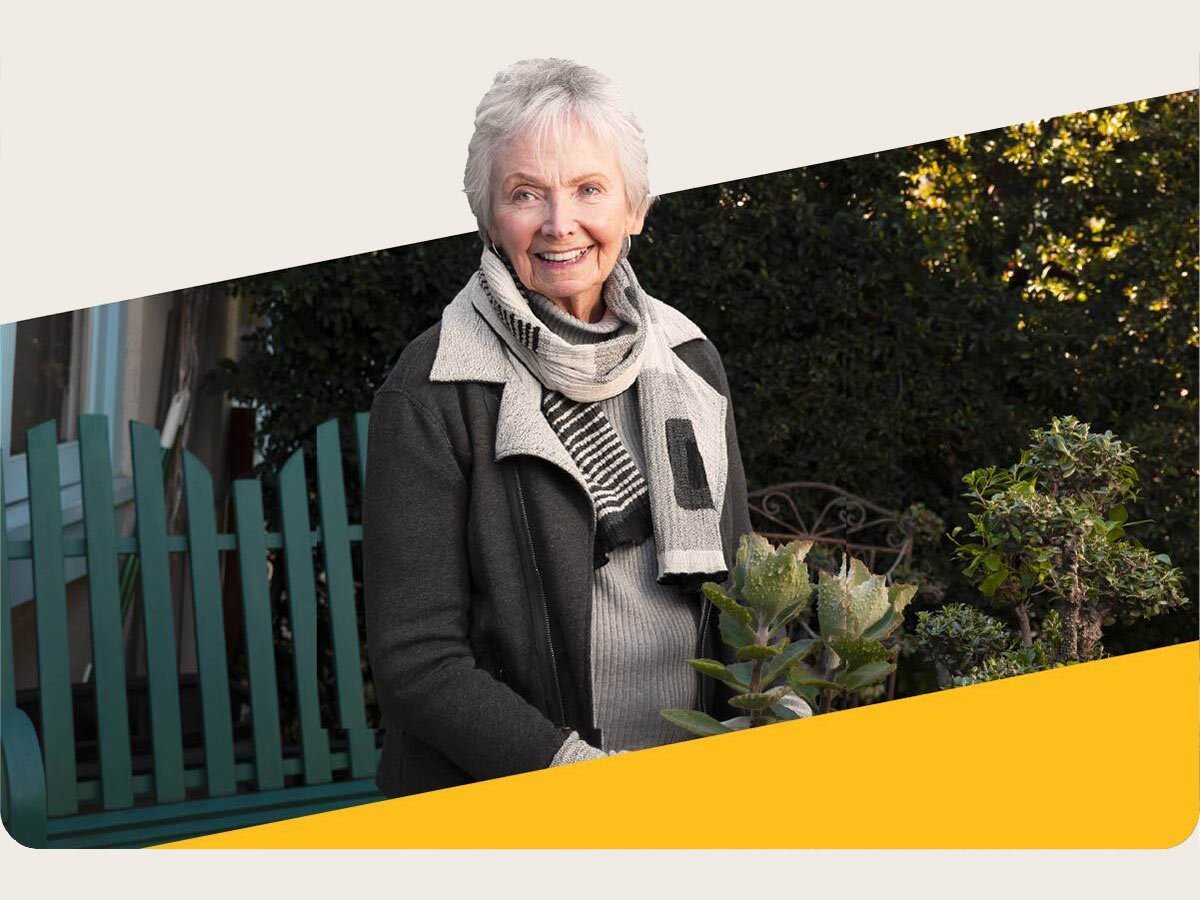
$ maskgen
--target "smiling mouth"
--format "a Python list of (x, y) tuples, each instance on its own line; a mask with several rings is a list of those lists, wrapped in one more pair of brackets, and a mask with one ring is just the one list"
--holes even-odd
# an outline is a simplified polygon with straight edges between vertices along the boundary
[(553, 268), (562, 268), (576, 264), (589, 254), (594, 245), (590, 245), (583, 248), (559, 252), (553, 252), (547, 251), (533, 254), (539, 261)]

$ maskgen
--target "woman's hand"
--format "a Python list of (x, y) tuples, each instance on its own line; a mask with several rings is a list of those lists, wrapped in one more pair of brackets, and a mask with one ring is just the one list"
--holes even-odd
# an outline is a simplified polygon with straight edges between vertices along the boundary
[(565, 765), (622, 754), (630, 751), (604, 751), (587, 743), (580, 738), (577, 732), (572, 731), (550, 763), (550, 767)]

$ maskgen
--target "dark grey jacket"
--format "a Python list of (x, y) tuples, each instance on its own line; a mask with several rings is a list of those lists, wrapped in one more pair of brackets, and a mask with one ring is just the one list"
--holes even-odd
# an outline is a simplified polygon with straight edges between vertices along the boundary
[[(460, 294), (437, 324), (410, 343), (375, 398), (370, 420), (363, 545), (367, 644), (386, 736), (376, 781), (385, 795), (399, 796), (547, 767), (571, 729), (597, 747), (601, 738), (592, 724), (590, 646), (593, 516), (590, 496), (540, 409), (540, 385), (521, 366), (513, 366), (496, 337)], [(717, 350), (687, 318), (672, 308), (653, 300), (676, 354), (729, 400), (728, 384)], [(731, 404), (726, 415), (728, 472), (720, 525), (728, 564), (732, 568), (738, 536), (749, 531), (745, 480)], [(697, 656), (721, 656), (715, 611), (693, 587), (701, 629)], [(701, 707), (721, 718), (734, 714), (717, 696), (711, 679), (699, 678)]]

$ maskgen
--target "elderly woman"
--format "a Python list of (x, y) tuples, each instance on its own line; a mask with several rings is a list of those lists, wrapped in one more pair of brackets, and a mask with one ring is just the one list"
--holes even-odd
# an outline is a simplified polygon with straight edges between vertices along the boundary
[(684, 660), (720, 654), (715, 612), (697, 589), (703, 581), (727, 579), (739, 535), (749, 531), (745, 481), (724, 372), (717, 350), (687, 317), (643, 290), (627, 257), (651, 202), (642, 132), (609, 79), (572, 61), (547, 59), (519, 62), (498, 75), (478, 107), (465, 174), (465, 189), (485, 242), (478, 270), (444, 311), (440, 322), (410, 343), (373, 401), (364, 518), (364, 559), (368, 647), (387, 737), (376, 781), (387, 795), (398, 796), (669, 743), (686, 736), (658, 714), (663, 708), (696, 708), (720, 714), (710, 679), (701, 679)]

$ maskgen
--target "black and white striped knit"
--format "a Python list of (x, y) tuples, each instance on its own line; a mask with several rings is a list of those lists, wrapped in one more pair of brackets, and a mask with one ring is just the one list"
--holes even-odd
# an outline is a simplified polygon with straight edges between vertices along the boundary
[[(591, 669), (594, 723), (601, 731), (603, 748), (593, 748), (576, 735), (563, 744), (553, 763), (560, 765), (607, 755), (605, 751), (636, 750), (686, 739), (686, 734), (661, 718), (661, 708), (693, 708), (695, 701), (695, 673), (684, 661), (694, 654), (699, 606), (674, 587), (657, 583), (655, 539), (652, 528), (640, 543), (619, 545), (610, 550), (608, 563), (597, 569), (592, 580)], [(628, 449), (634, 470), (640, 473), (645, 469), (636, 384), (620, 394), (593, 404), (602, 412), (616, 439)], [(579, 321), (540, 295), (530, 294), (530, 307), (544, 326), (566, 341), (579, 344), (602, 340), (623, 325), (610, 311), (597, 324)]]
[(639, 543), (653, 532), (647, 482), (611, 422), (602, 402), (589, 404), (573, 401), (556, 391), (544, 388), (542, 408), (549, 422), (582, 473), (588, 485), (597, 517), (596, 537), (593, 549), (595, 567), (603, 566), (612, 548), (629, 543)]

